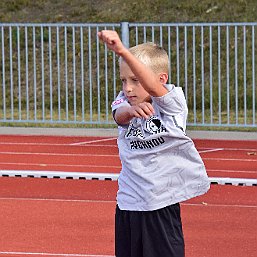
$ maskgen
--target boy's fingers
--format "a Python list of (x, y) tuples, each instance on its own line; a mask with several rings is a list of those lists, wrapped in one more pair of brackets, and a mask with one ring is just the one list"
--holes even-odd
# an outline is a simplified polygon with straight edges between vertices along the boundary
[(117, 38), (116, 33), (117, 32), (113, 31), (104, 30), (99, 32), (98, 31), (98, 35), (100, 39), (110, 44), (113, 44), (113, 41)]
[(146, 114), (149, 116), (153, 115), (154, 114), (154, 110), (151, 104), (146, 102), (145, 103), (141, 103), (139, 106), (145, 113)]
[(117, 32), (113, 30), (103, 30), (99, 32), (98, 31), (98, 36), (100, 40), (106, 44), (109, 49), (113, 51), (117, 54), (120, 55), (124, 49), (124, 47)]
[(152, 111), (146, 106), (142, 109), (143, 111), (147, 116), (151, 116), (152, 115)]
[(142, 103), (137, 106), (133, 108), (133, 116), (140, 118), (140, 117), (143, 118), (147, 119), (155, 113), (150, 109), (149, 108), (147, 104)]
[(147, 116), (143, 110), (143, 109), (138, 106), (134, 106), (131, 108), (131, 112), (132, 116), (139, 118), (144, 117), (145, 117)]
[(135, 117), (143, 118), (147, 119), (148, 117), (148, 115), (141, 109), (137, 111), (137, 116)]

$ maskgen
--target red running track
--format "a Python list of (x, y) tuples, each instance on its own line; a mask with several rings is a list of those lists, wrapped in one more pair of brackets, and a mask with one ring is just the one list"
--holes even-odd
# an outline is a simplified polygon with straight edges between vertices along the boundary
[[(0, 136), (0, 161), (1, 169), (12, 170), (34, 170), (91, 172), (109, 172), (118, 173), (121, 167), (116, 146), (116, 138), (82, 137), (68, 137), (46, 136)], [(235, 141), (213, 140), (195, 140), (195, 144), (203, 159), (210, 177), (215, 177), (257, 178), (257, 141)]]
[[(67, 256), (71, 257), (94, 256), (114, 256), (114, 221), (115, 199), (117, 188), (117, 183), (113, 181), (94, 181), (24, 178), (11, 178), (1, 177), (0, 182), (0, 255), (9, 257), (18, 256)], [(186, 257), (235, 257), (244, 256), (255, 257), (257, 250), (257, 215), (257, 187), (244, 187), (212, 185), (211, 190), (204, 196), (182, 203), (182, 215), (186, 244)], [(98, 172), (111, 172), (118, 173), (120, 168), (117, 148), (115, 144), (116, 139), (102, 138), (37, 136), (1, 136), (0, 151), (0, 164), (1, 170), (5, 169), (63, 171)], [(195, 140), (196, 145), (205, 163), (209, 176), (216, 176), (250, 178), (257, 178), (257, 143), (253, 141), (233, 141)]]

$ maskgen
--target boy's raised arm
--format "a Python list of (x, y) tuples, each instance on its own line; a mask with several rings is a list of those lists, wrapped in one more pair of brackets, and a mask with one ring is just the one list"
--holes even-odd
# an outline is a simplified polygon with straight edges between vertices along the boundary
[(148, 68), (139, 60), (132, 54), (129, 51), (122, 43), (119, 36), (116, 31), (104, 30), (98, 33), (99, 38), (105, 43), (109, 49), (113, 51), (118, 55), (123, 58), (123, 59), (128, 65), (146, 91), (152, 96), (158, 97), (167, 94), (167, 89), (162, 85), (164, 84), (160, 81), (161, 76), (167, 76), (167, 74), (155, 74), (152, 70)]

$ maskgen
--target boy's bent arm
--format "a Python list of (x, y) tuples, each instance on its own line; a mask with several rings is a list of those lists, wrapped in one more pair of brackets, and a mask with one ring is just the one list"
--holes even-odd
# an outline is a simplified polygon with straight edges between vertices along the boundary
[(122, 106), (116, 109), (113, 113), (114, 118), (118, 125), (128, 125), (132, 118), (136, 117), (139, 118), (143, 118), (147, 119), (148, 118), (154, 114), (154, 110), (151, 104), (147, 102), (144, 102), (134, 106)]
[(130, 107), (126, 106), (122, 106), (118, 108), (113, 112), (114, 121), (115, 120), (118, 125), (125, 125), (129, 124), (130, 121), (133, 117), (130, 112)]

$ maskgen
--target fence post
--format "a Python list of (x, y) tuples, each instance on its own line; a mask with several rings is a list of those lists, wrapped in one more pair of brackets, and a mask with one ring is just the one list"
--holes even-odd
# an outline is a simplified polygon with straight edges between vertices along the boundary
[(121, 22), (121, 38), (124, 45), (128, 48), (129, 48), (129, 22)]

